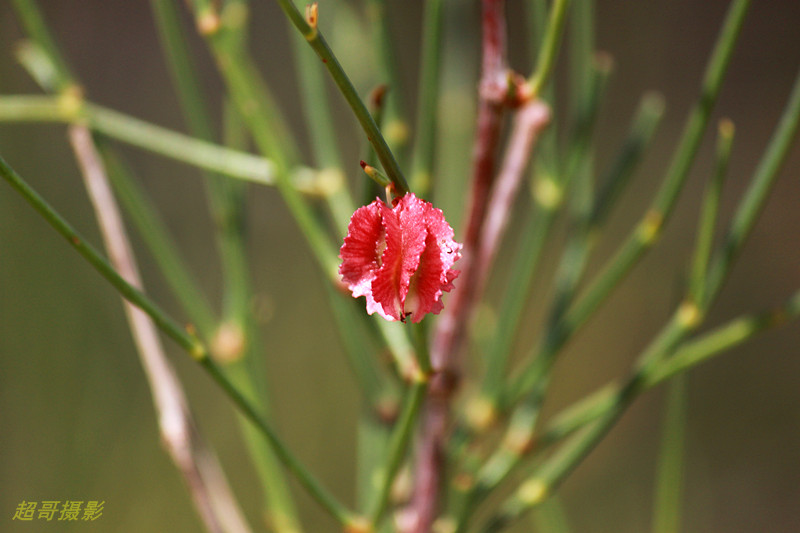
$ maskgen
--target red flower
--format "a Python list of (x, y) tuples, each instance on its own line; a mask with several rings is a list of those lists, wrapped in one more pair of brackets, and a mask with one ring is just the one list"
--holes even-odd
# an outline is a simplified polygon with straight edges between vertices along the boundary
[(365, 296), (368, 314), (377, 312), (388, 320), (405, 320), (410, 314), (412, 322), (419, 322), (428, 312), (438, 314), (443, 307), (441, 300), (442, 292), (452, 290), (452, 282), (460, 273), (451, 267), (460, 257), (461, 245), (453, 240), (454, 232), (444, 218), (442, 211), (409, 193), (394, 201), (391, 209), (378, 199), (368, 205), (357, 209), (351, 218), (346, 237), (340, 251), (341, 264), (339, 270), (343, 280), (355, 297)]

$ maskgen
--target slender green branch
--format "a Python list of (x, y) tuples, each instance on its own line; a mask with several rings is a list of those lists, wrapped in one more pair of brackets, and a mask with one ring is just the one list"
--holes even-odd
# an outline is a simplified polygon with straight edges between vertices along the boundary
[[(760, 332), (797, 318), (800, 314), (800, 292), (797, 292), (783, 307), (769, 312), (741, 317), (678, 347), (683, 337), (697, 324), (689, 318), (700, 316), (687, 314), (685, 305), (680, 307), (672, 319), (639, 358), (636, 371), (623, 386), (608, 386), (559, 413), (535, 441), (537, 451), (576, 432), (556, 454), (542, 464), (529, 479), (522, 484), (493, 522), (493, 527), (507, 522), (539, 504), (550, 495), (557, 486), (593, 448), (606, 433), (630, 403), (642, 392), (753, 337)], [(671, 357), (664, 357), (674, 352)]]
[(380, 521), (388, 506), (392, 487), (395, 477), (408, 451), (410, 439), (417, 422), (419, 413), (424, 400), (427, 389), (427, 379), (414, 382), (410, 389), (406, 394), (406, 399), (399, 419), (396, 423), (389, 441), (388, 455), (380, 476), (381, 479), (379, 493), (369, 514), (373, 530), (377, 531)]
[(689, 283), (689, 296), (691, 301), (700, 302), (704, 300), (704, 290), (709, 260), (711, 253), (720, 200), (730, 158), (734, 132), (733, 123), (728, 120), (724, 120), (719, 124), (716, 158), (715, 171), (706, 188), (701, 211)]
[[(539, 503), (571, 471), (605, 434), (625, 409), (639, 393), (676, 372), (683, 370), (747, 338), (776, 321), (776, 317), (795, 316), (800, 312), (800, 294), (798, 294), (780, 311), (740, 319), (698, 341), (686, 345), (670, 358), (665, 358), (674, 352), (685, 336), (698, 325), (717, 291), (710, 291), (701, 303), (688, 301), (680, 306), (670, 322), (642, 354), (636, 367), (636, 371), (622, 388), (608, 389), (570, 411), (568, 416), (560, 417), (536, 442), (540, 448), (583, 426), (585, 431), (575, 436), (554, 456), (540, 467), (535, 475), (523, 485), (492, 524), (498, 524)], [(763, 174), (757, 170), (753, 183), (763, 180), (770, 181), (779, 167), (780, 155), (795, 131), (798, 111), (793, 97), (791, 99), (777, 132), (764, 160), (771, 160), (770, 171)], [(726, 263), (723, 277), (731, 263)], [(743, 205), (748, 204), (746, 195)], [(763, 192), (761, 202), (766, 197)], [(775, 159), (769, 157), (770, 152)]]
[[(514, 413), (503, 442), (478, 471), (474, 484), (467, 492), (458, 521), (458, 531), (464, 531), (473, 511), (484, 497), (501, 482), (522, 458), (520, 448), (525, 447), (535, 428), (547, 383), (547, 379), (541, 379), (531, 390), (525, 404)], [(590, 140), (606, 81), (610, 72), (610, 62), (601, 58), (593, 64), (591, 83), (578, 114), (572, 147), (559, 183), (562, 188), (568, 187), (582, 171), (590, 153)], [(562, 311), (561, 301), (569, 296), (582, 271), (588, 247), (588, 232), (580, 231), (565, 252), (559, 270), (557, 286), (550, 322), (555, 325)], [(496, 335), (496, 340), (489, 352), (487, 377), (484, 387), (487, 403), (496, 409), (499, 395), (502, 391), (502, 376), (511, 341)], [(553, 359), (543, 357), (538, 359), (539, 376), (548, 376)], [(587, 202), (580, 208), (584, 211), (581, 220), (586, 228), (591, 203)], [(509, 284), (509, 292), (513, 293), (520, 288)], [(512, 315), (509, 320), (516, 324), (520, 320)], [(543, 211), (553, 217), (554, 211)], [(525, 296), (512, 296), (517, 300)]]
[(206, 347), (191, 330), (180, 326), (157, 305), (144, 294), (124, 280), (96, 248), (91, 245), (45, 200), (33, 189), (0, 157), (0, 174), (58, 233), (108, 281), (109, 281), (122, 296), (145, 312), (163, 332), (197, 359), (205, 358), (208, 352)]
[(576, 119), (573, 138), (565, 169), (557, 176), (540, 176), (536, 191), (537, 211), (529, 220), (528, 229), (522, 236), (523, 241), (517, 256), (499, 313), (498, 328), (487, 351), (487, 369), (483, 390), (489, 403), (497, 407), (502, 391), (508, 357), (522, 318), (522, 312), (528, 300), (540, 254), (563, 199), (565, 193), (573, 183), (589, 151), (594, 126), (610, 70), (610, 65), (605, 59), (595, 63), (589, 91), (590, 96)]
[[(737, 346), (752, 339), (761, 333), (775, 328), (800, 317), (800, 290), (787, 303), (776, 309), (761, 313), (745, 315), (732, 320), (683, 344), (676, 350), (674, 355), (654, 366), (646, 375), (645, 384), (647, 388), (651, 388), (665, 381)], [(558, 441), (594, 420), (613, 406), (613, 400), (619, 393), (619, 385), (608, 385), (563, 410), (554, 416), (536, 440), (537, 450), (541, 450)]]
[(339, 152), (336, 132), (326, 92), (326, 85), (321, 66), (312, 50), (307, 48), (303, 38), (295, 34), (292, 42), (294, 54), (298, 65), (296, 69), (305, 119), (316, 164), (325, 173), (331, 176), (331, 181), (334, 185), (326, 196), (327, 204), (339, 231), (340, 237), (344, 236), (351, 216), (355, 209), (353, 200), (348, 189)]
[[(363, 314), (363, 308), (360, 303), (348, 296), (344, 296), (332, 286), (326, 283), (326, 291), (337, 326), (337, 330), (341, 339), (360, 390), (364, 395), (370, 409), (375, 410), (379, 409), (381, 405), (387, 402), (396, 403), (398, 394), (394, 385), (381, 370), (378, 365), (378, 361), (369, 343), (365, 342), (365, 332), (361, 326), (363, 322), (358, 313)], [(352, 303), (358, 303), (358, 310)]]
[[(597, 114), (599, 106), (598, 100), (603, 96), (594, 85), (599, 62), (601, 70), (611, 71), (614, 62), (609, 54), (595, 52), (594, 1), (584, 1), (575, 5), (572, 11), (571, 20), (569, 55), (570, 77), (570, 106), (578, 124), (582, 122), (579, 117), (588, 113)], [(584, 149), (571, 151), (581, 155), (575, 166), (575, 184), (571, 193), (569, 211), (571, 222), (580, 226), (584, 226), (594, 203), (595, 187), (594, 150), (589, 143)], [(584, 241), (580, 248), (588, 248), (588, 235), (579, 231), (573, 242), (575, 246)], [(578, 139), (568, 141), (568, 146), (579, 144), (581, 131), (577, 131)]]
[(53, 72), (48, 81), (53, 83), (48, 89), (54, 89), (59, 92), (63, 92), (76, 86), (76, 81), (67, 64), (59, 52), (59, 49), (51, 35), (35, 2), (31, 0), (14, 0), (14, 6), (17, 14), (22, 21), (28, 34), (42, 49), (44, 53), (49, 59)]
[(687, 342), (680, 347), (673, 356), (656, 366), (647, 376), (647, 385), (651, 387), (662, 382), (671, 377), (685, 371), (753, 338), (758, 334), (777, 327), (796, 319), (800, 316), (800, 290), (782, 306), (767, 312), (746, 315), (732, 320), (697, 338)]
[(275, 168), (272, 162), (264, 158), (197, 139), (88, 102), (83, 102), (50, 96), (13, 96), (0, 96), (0, 122), (23, 121), (72, 123), (85, 120), (93, 131), (146, 150), (233, 178), (240, 179), (266, 185), (275, 185)]
[[(670, 353), (692, 327), (693, 323), (687, 322), (679, 309), (672, 318), (639, 357), (636, 366), (636, 370), (626, 383), (612, 399), (612, 407), (605, 411), (566, 441), (556, 453), (543, 462), (507, 501), (485, 529), (487, 531), (496, 531), (498, 527), (538, 504), (551, 495), (558, 486), (593, 449), (606, 434), (633, 400), (646, 388), (646, 374)], [(523, 451), (531, 447), (527, 445), (519, 451)]]
[(211, 337), (217, 319), (206, 297), (199, 289), (189, 269), (178, 252), (178, 248), (160, 218), (154, 206), (131, 174), (129, 169), (116, 154), (101, 143), (97, 143), (108, 168), (108, 176), (115, 191), (136, 228), (144, 240), (159, 268), (182, 307), (202, 335), (206, 338)]
[(779, 171), (792, 147), (800, 125), (800, 74), (799, 72), (779, 123), (745, 193), (727, 233), (723, 249), (716, 257), (708, 274), (706, 298), (712, 298), (721, 289), (731, 265), (741, 250), (765, 204)]
[(412, 187), (418, 195), (425, 196), (430, 191), (435, 162), (439, 94), (440, 90), (440, 63), (442, 51), (442, 22), (443, 4), (442, 0), (430, 0), (425, 3), (423, 19), (422, 54), (418, 92), (419, 96), (415, 129), (416, 133), (414, 148), (411, 181)]
[(680, 531), (681, 501), (681, 485), (683, 479), (686, 417), (687, 405), (687, 391), (686, 382), (681, 375), (670, 383), (669, 391), (664, 419), (658, 464), (655, 499), (653, 533), (672, 533)]
[(409, 122), (403, 95), (403, 90), (397, 53), (391, 29), (392, 17), (387, 13), (387, 0), (368, 0), (366, 7), (372, 32), (372, 43), (377, 52), (378, 65), (380, 80), (388, 86), (389, 90), (386, 98), (385, 121), (384, 136), (391, 149), (402, 162), (408, 140)]
[(218, 385), (222, 388), (235, 404), (239, 410), (255, 425), (268, 440), (274, 452), (314, 499), (333, 517), (344, 526), (349, 526), (361, 520), (345, 507), (322, 486), (292, 453), (279, 438), (272, 428), (266, 423), (252, 405), (214, 362), (211, 358), (205, 357), (199, 361)]
[(590, 219), (593, 232), (600, 228), (615, 205), (617, 200), (624, 190), (647, 149), (664, 112), (664, 101), (661, 95), (654, 93), (648, 93), (642, 97), (628, 135), (611, 166), (601, 181), (602, 185), (598, 193)]
[[(245, 184), (232, 182), (216, 174), (205, 172), (206, 190), (210, 209), (216, 224), (216, 239), (222, 265), (223, 284), (224, 320), (214, 334), (215, 346), (219, 359), (227, 361), (226, 370), (233, 383), (254, 404), (262, 407), (262, 417), (268, 414), (269, 398), (265, 369), (256, 327), (250, 309), (252, 291), (244, 246), (244, 204)], [(201, 91), (201, 85), (186, 44), (175, 4), (172, 0), (152, 0), (151, 4), (160, 34), (161, 40), (189, 129), (196, 136), (206, 141), (212, 141), (214, 137), (212, 122)], [(297, 512), (279, 461), (257, 430), (240, 416), (240, 426), (262, 486), (267, 510), (277, 532), (294, 533), (301, 530)], [(244, 129), (236, 111), (231, 105), (224, 108), (226, 143), (233, 146), (245, 145)], [(238, 29), (231, 29), (232, 33), (243, 34), (237, 39), (234, 35), (232, 42), (244, 43), (244, 24), (247, 20), (243, 17)]]
[(238, 41), (227, 34), (227, 30), (207, 22), (209, 13), (200, 1), (195, 6), (195, 15), (198, 20), (198, 26), (206, 31), (206, 36), (232, 99), (248, 127), (260, 152), (271, 159), (275, 165), (275, 183), (300, 229), (305, 236), (316, 259), (328, 279), (338, 281), (338, 259), (327, 232), (315, 215), (310, 207), (290, 181), (290, 163), (295, 157), (291, 136), (282, 132), (284, 128), (262, 78), (249, 58), (238, 49)]
[(124, 280), (95, 248), (86, 242), (82, 236), (67, 222), (0, 157), (0, 175), (60, 234), (127, 300), (144, 311), (162, 331), (188, 352), (197, 362), (203, 366), (243, 413), (254, 423), (267, 438), (275, 452), (315, 499), (333, 516), (344, 525), (356, 521), (355, 517), (323, 489), (316, 480), (288, 450), (274, 432), (242, 394), (224, 375), (209, 356), (208, 349), (191, 330), (181, 327), (144, 294)]
[[(691, 113), (662, 186), (646, 215), (601, 273), (579, 298), (566, 311), (558, 329), (558, 336), (545, 346), (548, 351), (557, 352), (588, 319), (647, 250), (657, 241), (664, 224), (671, 214), (678, 194), (684, 185), (690, 167), (697, 152), (713, 106), (719, 93), (720, 87), (750, 0), (735, 0), (730, 7), (707, 68), (700, 99)], [(519, 397), (537, 377), (531, 371), (532, 365), (528, 363), (527, 369), (520, 373), (510, 388), (510, 401)]]
[(567, 10), (571, 0), (555, 0), (552, 6), (546, 32), (538, 55), (536, 69), (530, 78), (531, 92), (536, 97), (548, 81), (555, 65), (555, 60), (558, 53), (562, 35), (565, 27)]
[(314, 12), (312, 25), (301, 15), (291, 0), (277, 0), (292, 23), (324, 63), (342, 94), (350, 106), (376, 152), (378, 158), (395, 187), (395, 192), (400, 195), (406, 193), (409, 189), (405, 179), (395, 159), (367, 108), (363, 102), (321, 33), (317, 27), (316, 4), (312, 4), (311, 8)]
[[(525, 17), (530, 37), (530, 56), (535, 57), (544, 54), (543, 49), (545, 42), (545, 36), (548, 31), (548, 0), (527, 0), (527, 13)], [(544, 131), (538, 144), (535, 165), (535, 171), (532, 175), (555, 175), (559, 156), (558, 147), (558, 124), (552, 120), (550, 126)], [(545, 81), (543, 86), (539, 91), (540, 98), (546, 102), (552, 110), (557, 109), (555, 84), (551, 75)]]

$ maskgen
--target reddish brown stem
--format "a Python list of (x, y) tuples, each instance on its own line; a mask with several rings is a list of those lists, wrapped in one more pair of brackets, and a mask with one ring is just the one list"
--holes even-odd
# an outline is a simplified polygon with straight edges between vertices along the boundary
[(489, 194), (494, 177), (497, 146), (500, 138), (503, 110), (509, 99), (509, 78), (505, 58), (504, 0), (482, 0), (482, 73), (479, 90), (479, 104), (473, 154), (473, 170), (471, 192), (467, 211), (459, 278), (446, 306), (436, 325), (430, 349), (431, 361), (434, 372), (424, 410), (417, 456), (415, 487), (410, 514), (408, 533), (429, 533), (437, 514), (446, 464), (445, 445), (450, 419), (450, 404), (459, 379), (459, 360), (457, 356), (463, 342), (465, 326), (473, 304), (474, 257), (480, 243), (481, 227), (485, 218)]
[(550, 118), (550, 107), (540, 100), (531, 100), (517, 110), (501, 167), (492, 191), (479, 238), (479, 245), (475, 254), (474, 271), (474, 299), (480, 299), (490, 269), (506, 229), (514, 200), (526, 168), (531, 158), (536, 141), (542, 130), (548, 125)]

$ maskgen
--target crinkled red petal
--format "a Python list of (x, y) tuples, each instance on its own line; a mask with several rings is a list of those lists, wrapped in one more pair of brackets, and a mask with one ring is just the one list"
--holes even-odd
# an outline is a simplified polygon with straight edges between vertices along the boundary
[(383, 222), (386, 238), (386, 249), (382, 255), (383, 263), (372, 283), (373, 297), (383, 308), (384, 316), (388, 315), (397, 320), (404, 320), (406, 312), (404, 306), (411, 279), (419, 264), (421, 255), (425, 247), (426, 229), (424, 221), (425, 203), (418, 199), (412, 194), (408, 194), (399, 200), (392, 210), (382, 205)]
[(340, 250), (340, 256), (342, 263), (338, 269), (344, 282), (352, 292), (354, 297), (368, 295), (371, 291), (371, 284), (379, 265), (379, 244), (382, 240), (383, 227), (381, 219), (381, 202), (377, 200), (368, 205), (357, 209), (352, 216), (344, 242)]
[[(442, 212), (428, 203), (425, 211), (426, 243), (417, 271), (412, 279), (412, 285), (409, 298), (415, 300), (411, 320), (418, 323), (427, 313), (438, 314), (444, 306), (441, 300), (442, 292), (452, 290), (452, 281), (458, 276), (458, 271), (451, 270), (452, 265), (460, 256), (459, 250), (462, 246), (453, 240), (453, 230), (445, 220)], [(407, 305), (407, 310), (412, 306)]]
[(357, 210), (351, 218), (347, 236), (340, 251), (342, 262), (339, 271), (354, 297), (365, 296), (369, 314), (377, 312), (389, 320), (404, 320), (410, 313), (412, 321), (418, 322), (428, 313), (438, 314), (443, 307), (441, 300), (442, 292), (451, 290), (453, 281), (459, 273), (451, 268), (460, 255), (461, 245), (453, 241), (453, 231), (439, 209), (409, 193), (401, 198), (395, 198), (392, 209), (378, 200)]

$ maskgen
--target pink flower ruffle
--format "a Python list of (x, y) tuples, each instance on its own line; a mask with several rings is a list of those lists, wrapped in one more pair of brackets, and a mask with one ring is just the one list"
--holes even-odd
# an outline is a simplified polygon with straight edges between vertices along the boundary
[(378, 199), (368, 205), (357, 209), (351, 218), (346, 237), (340, 251), (341, 264), (339, 270), (344, 282), (355, 297), (365, 296), (368, 314), (378, 313), (388, 320), (404, 320), (410, 315), (412, 322), (418, 322), (428, 313), (438, 314), (443, 307), (441, 293), (452, 290), (452, 283), (459, 273), (451, 267), (460, 257), (461, 245), (453, 240), (454, 233), (441, 211), (428, 202), (419, 199), (411, 192), (394, 201), (391, 209)]

